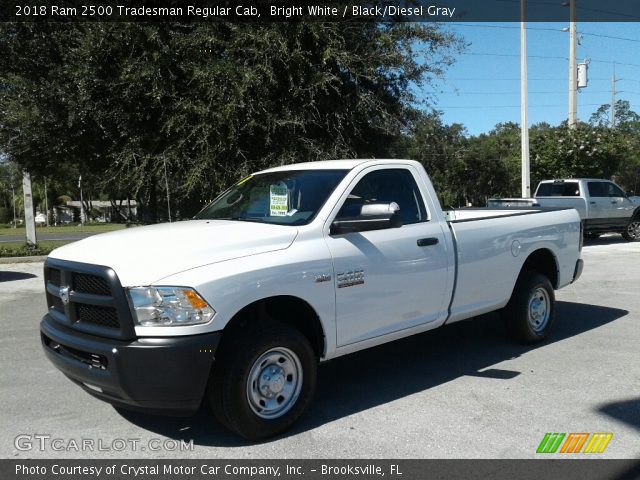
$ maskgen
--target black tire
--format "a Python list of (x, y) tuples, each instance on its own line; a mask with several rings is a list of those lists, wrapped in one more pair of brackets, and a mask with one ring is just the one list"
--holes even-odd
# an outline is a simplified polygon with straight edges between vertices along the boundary
[(635, 242), (640, 241), (640, 217), (637, 216), (631, 220), (623, 232), (622, 235), (625, 240)]
[(510, 300), (502, 313), (506, 323), (509, 335), (515, 340), (529, 344), (542, 341), (547, 337), (555, 321), (555, 299), (554, 290), (549, 280), (545, 275), (532, 271), (525, 271), (520, 274)]
[[(274, 436), (288, 429), (307, 409), (315, 391), (317, 372), (317, 358), (307, 338), (298, 330), (279, 323), (270, 323), (263, 328), (245, 333), (228, 340), (219, 353), (216, 359), (208, 390), (208, 397), (215, 415), (224, 426), (247, 439), (255, 440)], [(269, 414), (267, 403), (262, 405), (267, 408), (258, 413), (260, 405), (250, 399), (262, 398), (283, 412), (267, 418)], [(272, 368), (284, 370), (273, 375), (274, 383), (263, 381), (270, 373), (264, 369)], [(284, 398), (286, 393), (288, 400), (285, 409), (280, 402), (280, 397)], [(294, 372), (301, 371), (295, 383), (299, 388), (292, 386), (294, 382)], [(260, 384), (265, 390), (260, 389)]]

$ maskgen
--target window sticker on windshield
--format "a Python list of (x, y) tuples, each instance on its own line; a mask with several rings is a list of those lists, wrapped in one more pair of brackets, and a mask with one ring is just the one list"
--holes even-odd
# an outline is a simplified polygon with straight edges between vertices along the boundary
[(284, 183), (279, 183), (281, 184), (270, 185), (270, 216), (286, 216), (288, 210), (289, 198), (289, 193), (287, 188)]

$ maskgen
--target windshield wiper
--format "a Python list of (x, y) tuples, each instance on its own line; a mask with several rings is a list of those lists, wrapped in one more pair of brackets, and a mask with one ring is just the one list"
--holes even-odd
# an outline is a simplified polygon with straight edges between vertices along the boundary
[(257, 217), (235, 216), (231, 216), (233, 217), (225, 217), (215, 219), (217, 220), (223, 220), (242, 221), (262, 223), (264, 222), (261, 218)]

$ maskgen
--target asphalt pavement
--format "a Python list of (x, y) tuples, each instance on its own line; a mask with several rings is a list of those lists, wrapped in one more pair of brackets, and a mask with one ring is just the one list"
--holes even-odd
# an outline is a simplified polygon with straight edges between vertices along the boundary
[[(9, 458), (280, 458), (532, 458), (546, 432), (609, 432), (614, 434), (601, 458), (640, 458), (640, 268), (640, 243), (631, 244), (612, 234), (584, 246), (585, 269), (580, 281), (558, 292), (557, 324), (549, 341), (531, 348), (510, 342), (497, 315), (484, 316), (338, 359), (320, 367), (317, 396), (308, 415), (291, 432), (259, 444), (249, 444), (224, 430), (205, 407), (193, 417), (173, 418), (120, 411), (90, 396), (69, 381), (47, 361), (40, 347), (38, 324), (45, 311), (41, 263), (0, 265), (0, 457)], [(79, 453), (73, 446), (87, 439), (96, 442), (96, 450)], [(178, 447), (181, 439), (187, 447)]]

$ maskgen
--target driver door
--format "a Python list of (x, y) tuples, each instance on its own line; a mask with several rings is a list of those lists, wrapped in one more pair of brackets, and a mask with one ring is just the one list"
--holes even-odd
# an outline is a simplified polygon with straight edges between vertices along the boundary
[(440, 223), (431, 221), (411, 167), (395, 168), (375, 167), (364, 171), (355, 181), (355, 185), (343, 200), (343, 204), (334, 219), (349, 215), (350, 206), (356, 203), (383, 203), (396, 202), (400, 207), (401, 227), (331, 235), (327, 233), (326, 240), (333, 259), (336, 290), (337, 343), (340, 347), (441, 319), (447, 306), (446, 290), (449, 265), (445, 239)]

